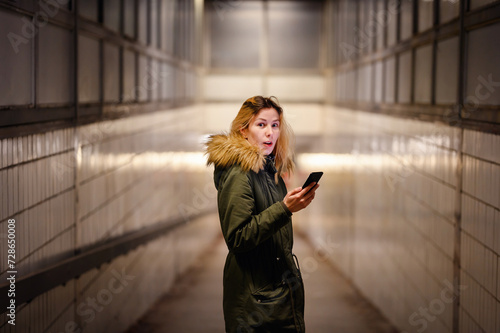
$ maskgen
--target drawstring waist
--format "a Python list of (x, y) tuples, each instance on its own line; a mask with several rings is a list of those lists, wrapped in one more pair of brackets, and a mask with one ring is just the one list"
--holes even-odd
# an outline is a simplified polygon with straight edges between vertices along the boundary
[(298, 273), (298, 277), (299, 277), (301, 281), (302, 279), (302, 277), (299, 263), (298, 259), (296, 255), (292, 253), (292, 256), (294, 260)]

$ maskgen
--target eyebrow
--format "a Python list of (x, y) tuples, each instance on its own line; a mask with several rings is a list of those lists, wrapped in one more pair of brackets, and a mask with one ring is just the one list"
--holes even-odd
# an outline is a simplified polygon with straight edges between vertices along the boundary
[[(262, 118), (257, 118), (259, 119), (255, 119), (257, 120), (264, 121), (268, 121), (266, 119)], [(270, 122), (279, 122), (279, 119), (275, 119)]]

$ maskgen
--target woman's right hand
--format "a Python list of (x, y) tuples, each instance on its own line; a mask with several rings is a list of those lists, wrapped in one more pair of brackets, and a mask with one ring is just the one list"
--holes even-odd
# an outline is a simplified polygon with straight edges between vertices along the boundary
[(283, 201), (289, 210), (293, 213), (297, 212), (307, 207), (311, 203), (315, 196), (315, 191), (320, 185), (316, 183), (311, 183), (310, 185), (303, 189), (300, 187), (294, 189), (288, 192)]

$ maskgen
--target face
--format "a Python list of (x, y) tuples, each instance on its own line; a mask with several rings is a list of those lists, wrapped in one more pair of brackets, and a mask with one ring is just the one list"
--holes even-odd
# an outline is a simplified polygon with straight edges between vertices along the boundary
[(240, 130), (243, 135), (250, 143), (259, 147), (262, 149), (265, 155), (269, 155), (273, 151), (280, 134), (279, 114), (274, 108), (267, 108), (265, 109), (261, 109), (253, 118), (250, 122), (248, 128)]

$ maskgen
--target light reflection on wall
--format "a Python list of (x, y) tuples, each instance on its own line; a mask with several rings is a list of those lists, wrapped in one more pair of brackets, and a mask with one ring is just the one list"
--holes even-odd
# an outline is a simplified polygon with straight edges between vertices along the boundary
[(207, 170), (206, 159), (203, 152), (171, 151), (167, 152), (146, 152), (139, 154), (126, 153), (114, 154), (103, 154), (105, 153), (93, 154), (91, 157), (91, 166), (97, 169), (101, 169), (103, 165), (110, 168), (118, 167), (133, 159), (135, 160), (133, 165), (136, 165), (141, 169), (149, 172), (167, 168), (172, 171), (186, 171), (201, 172)]
[(447, 168), (457, 158), (456, 153), (451, 152), (443, 156), (443, 152), (433, 147), (426, 147), (423, 143), (419, 143), (415, 141), (408, 146), (404, 147), (393, 144), (392, 150), (384, 152), (379, 150), (373, 153), (361, 153), (355, 150), (348, 154), (322, 153), (302, 153), (297, 155), (297, 164), (299, 169), (310, 170), (335, 171), (344, 171), (379, 170), (392, 171), (401, 169), (401, 164), (407, 167), (425, 167), (429, 168), (442, 167)]
[(384, 165), (383, 161), (384, 155), (378, 154), (343, 154), (321, 153), (303, 153), (297, 155), (297, 164), (300, 169), (310, 170), (333, 171), (338, 171), (368, 169), (381, 169)]

